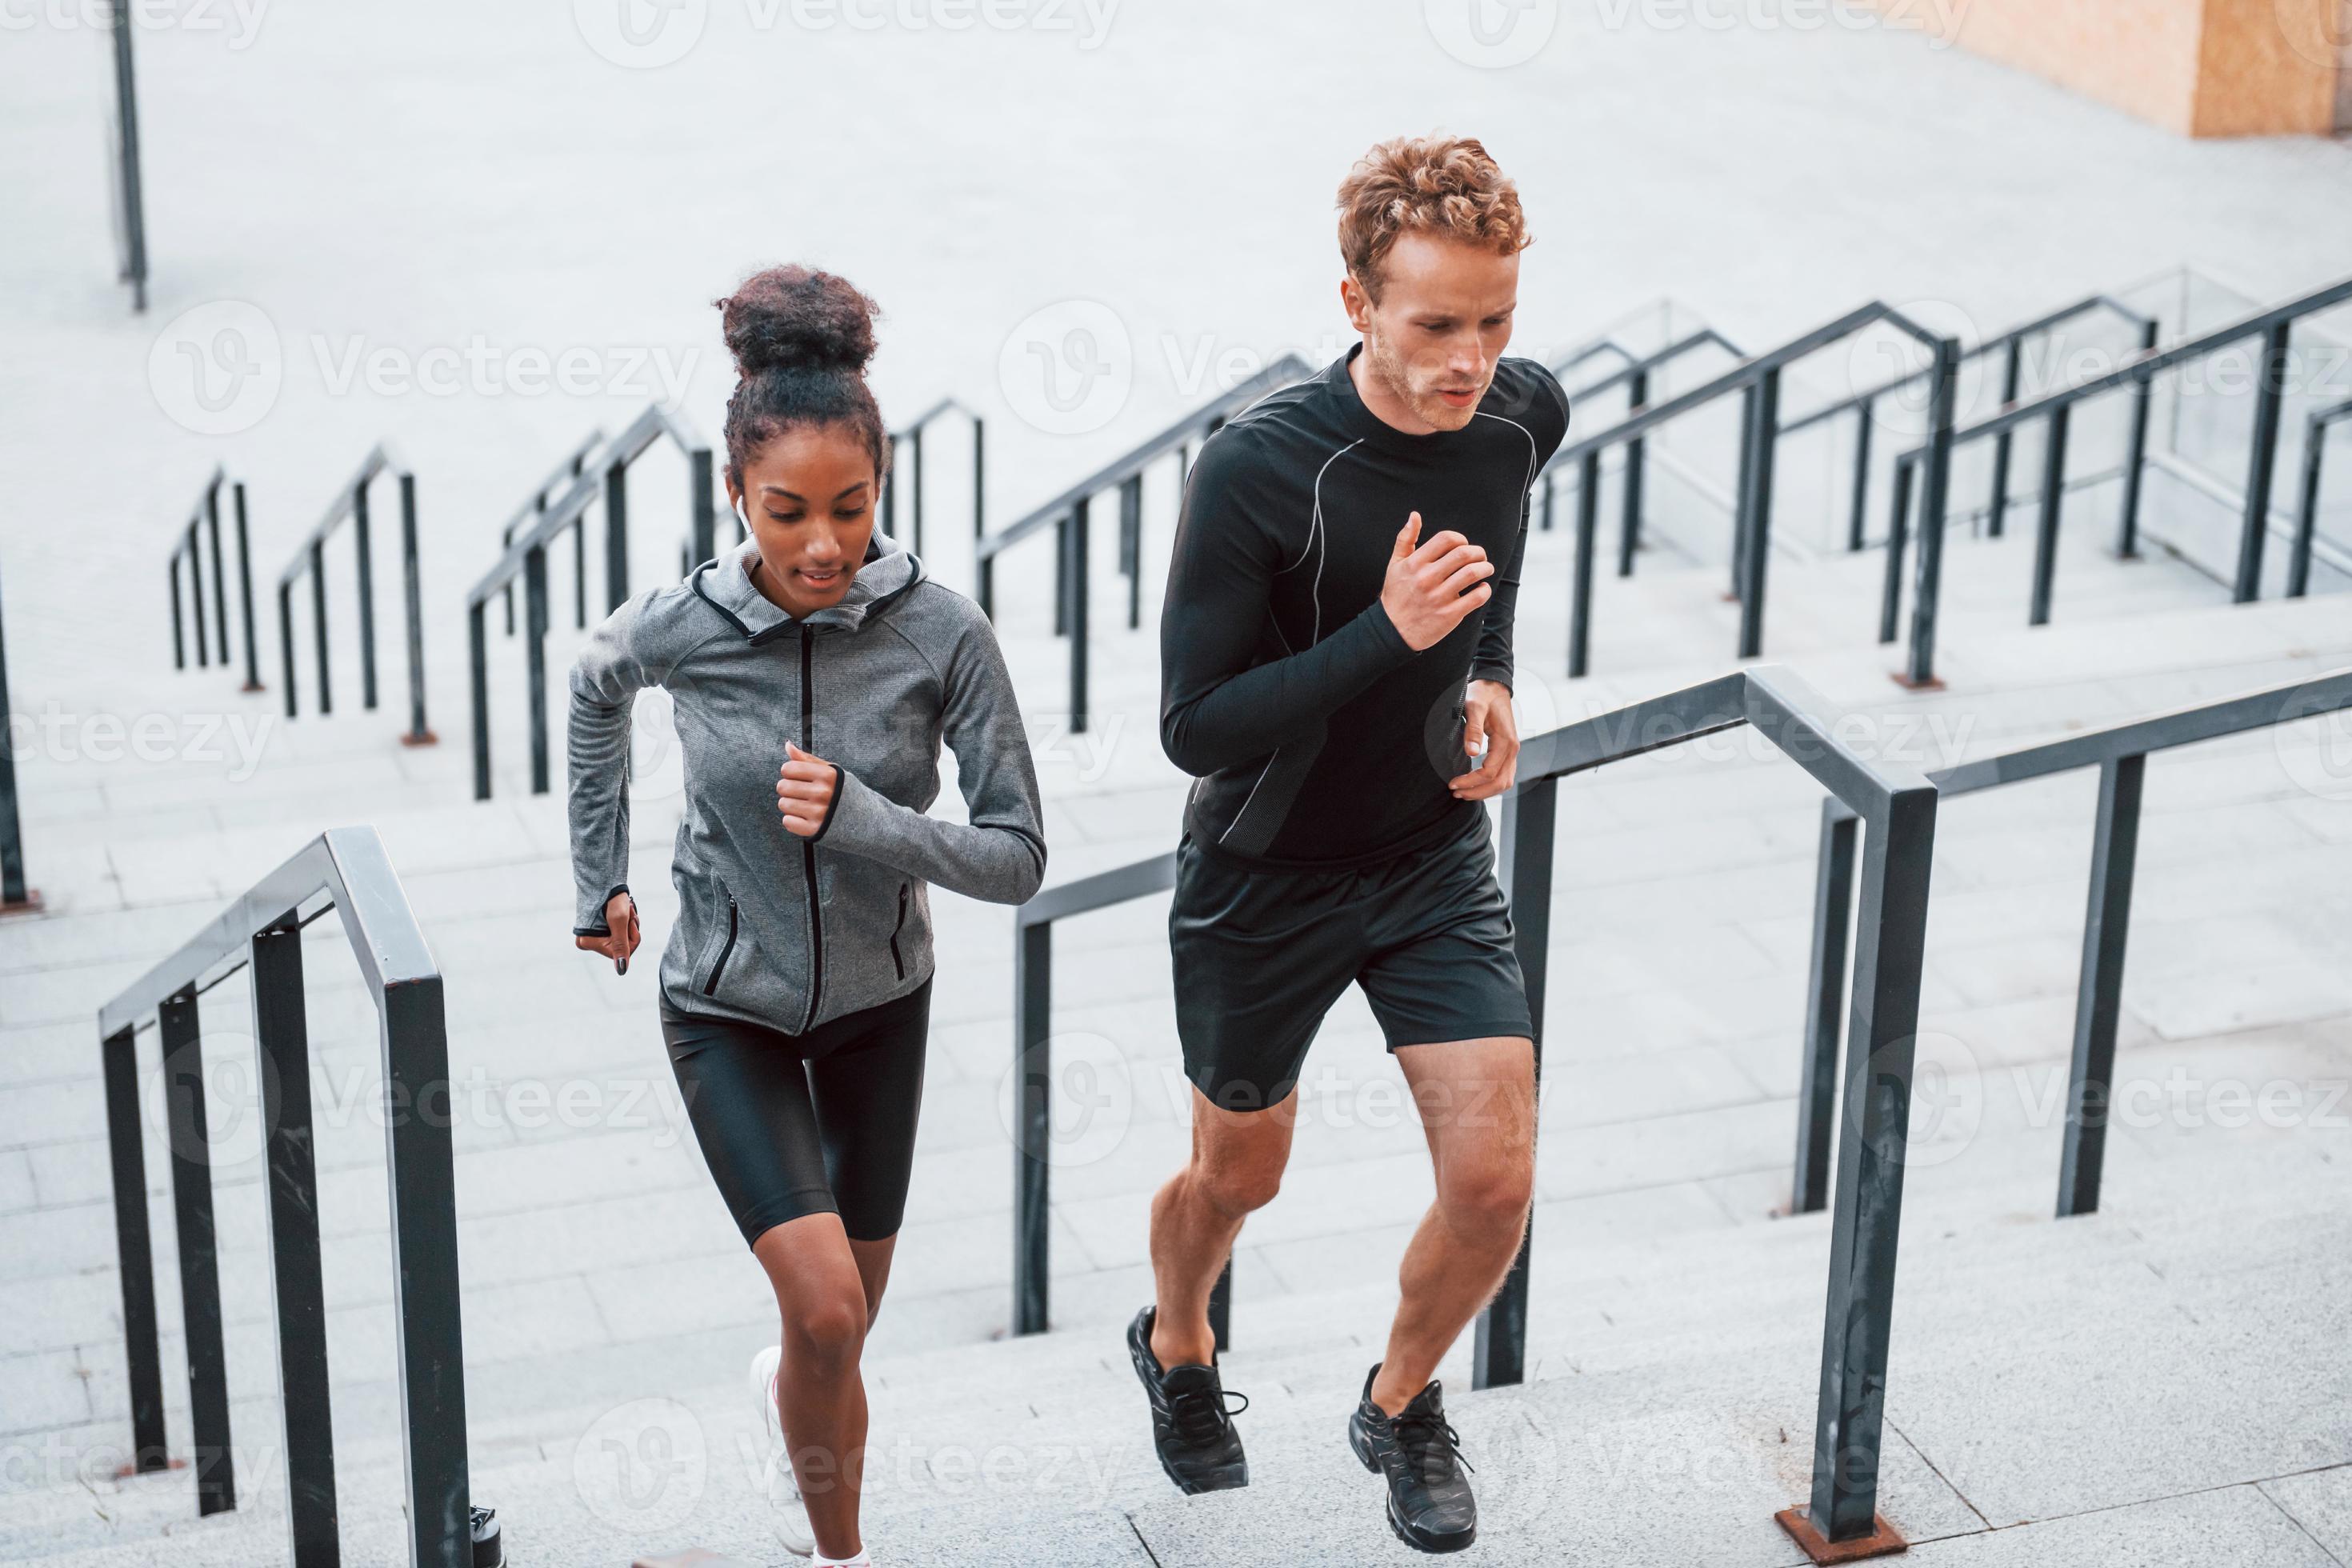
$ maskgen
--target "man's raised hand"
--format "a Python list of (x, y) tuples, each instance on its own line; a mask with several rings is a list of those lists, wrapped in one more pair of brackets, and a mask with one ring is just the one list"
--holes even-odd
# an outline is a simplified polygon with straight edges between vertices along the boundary
[(1416, 510), (1397, 535), (1381, 598), (1384, 610), (1409, 647), (1417, 652), (1436, 645), (1491, 597), (1491, 586), (1485, 581), (1496, 571), (1484, 551), (1454, 531), (1442, 531), (1424, 542), (1418, 542), (1423, 520)]

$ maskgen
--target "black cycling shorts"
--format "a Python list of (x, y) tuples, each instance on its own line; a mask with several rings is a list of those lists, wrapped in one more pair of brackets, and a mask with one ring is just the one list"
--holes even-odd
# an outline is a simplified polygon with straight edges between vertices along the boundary
[(776, 1225), (820, 1213), (837, 1213), (850, 1239), (876, 1242), (896, 1235), (903, 1219), (921, 1099), (931, 985), (929, 981), (906, 996), (836, 1019), (798, 1037), (740, 1021), (681, 1013), (665, 1005), (661, 1022), (670, 1060), (705, 1162), (748, 1245)]
[(1236, 1112), (1270, 1108), (1288, 1097), (1324, 1016), (1351, 981), (1361, 986), (1392, 1051), (1411, 1045), (1534, 1035), (1507, 904), (1499, 887), (1486, 814), (1465, 812), (1464, 830), (1391, 859), (1339, 870), (1275, 869), (1215, 850), (1188, 833), (1181, 842), (1170, 926), (1178, 1023), (1187, 1077), (1213, 1104)]

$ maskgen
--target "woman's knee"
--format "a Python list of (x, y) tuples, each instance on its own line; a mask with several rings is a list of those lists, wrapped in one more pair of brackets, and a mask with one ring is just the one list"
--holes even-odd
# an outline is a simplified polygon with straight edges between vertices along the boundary
[(796, 1301), (782, 1319), (788, 1362), (822, 1366), (852, 1363), (859, 1352), (872, 1317), (862, 1289), (826, 1291), (813, 1299)]

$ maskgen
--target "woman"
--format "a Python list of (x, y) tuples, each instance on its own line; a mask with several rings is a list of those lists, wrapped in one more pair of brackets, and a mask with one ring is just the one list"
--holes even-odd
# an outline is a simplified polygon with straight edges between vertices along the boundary
[[(753, 1360), (751, 1382), (770, 1442), (769, 1493), (783, 1545), (821, 1563), (865, 1564), (857, 1510), (868, 1415), (857, 1363), (886, 1285), (908, 1188), (924, 1064), (931, 976), (929, 883), (991, 902), (1020, 903), (1038, 889), (1045, 863), (1037, 783), (1016, 700), (987, 619), (875, 529), (875, 505), (887, 468), (887, 435), (863, 373), (875, 350), (873, 303), (841, 278), (793, 266), (760, 272), (718, 305), (741, 378), (727, 407), (728, 494), (750, 537), (679, 584), (636, 595), (600, 627), (571, 676), (570, 814), (579, 945), (626, 967), (641, 936), (627, 882), (629, 710), (636, 691), (658, 684), (673, 695), (687, 787), (672, 868), (682, 908), (660, 965), (662, 1032), (705, 1161), (781, 1308), (782, 1342)], [(971, 826), (931, 819), (941, 740), (955, 752)]]

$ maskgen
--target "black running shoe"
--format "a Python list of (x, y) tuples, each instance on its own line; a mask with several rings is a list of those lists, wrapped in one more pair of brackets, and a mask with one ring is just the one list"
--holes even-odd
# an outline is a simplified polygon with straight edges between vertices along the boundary
[(1441, 1384), (1433, 1380), (1395, 1417), (1387, 1416), (1370, 1398), (1371, 1384), (1381, 1368), (1375, 1363), (1349, 1428), (1349, 1447), (1368, 1469), (1384, 1475), (1387, 1489), (1386, 1518), (1399, 1539), (1425, 1552), (1446, 1552), (1466, 1549), (1476, 1538), (1476, 1508), (1464, 1471), (1468, 1463), (1460, 1455), (1458, 1436), (1444, 1418)]
[(1156, 1309), (1147, 1307), (1133, 1320), (1127, 1336), (1132, 1362), (1150, 1398), (1156, 1450), (1164, 1472), (1186, 1494), (1244, 1488), (1249, 1483), (1243, 1446), (1230, 1417), (1248, 1406), (1245, 1394), (1234, 1394), (1242, 1405), (1229, 1412), (1219, 1373), (1213, 1365), (1181, 1364), (1163, 1369), (1150, 1345)]

